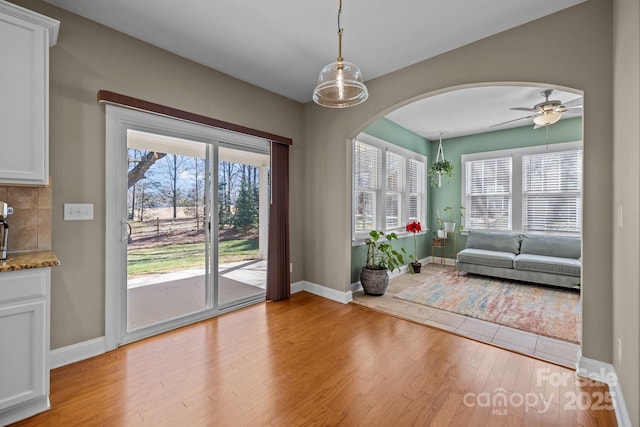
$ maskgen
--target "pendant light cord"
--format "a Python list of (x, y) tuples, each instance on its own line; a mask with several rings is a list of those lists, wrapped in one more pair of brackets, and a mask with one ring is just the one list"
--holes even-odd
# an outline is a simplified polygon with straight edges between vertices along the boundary
[(342, 0), (340, 0), (339, 3), (339, 8), (337, 17), (338, 27), (338, 53), (337, 62), (341, 62), (343, 61), (342, 54), (342, 39), (343, 29), (341, 25), (342, 5)]

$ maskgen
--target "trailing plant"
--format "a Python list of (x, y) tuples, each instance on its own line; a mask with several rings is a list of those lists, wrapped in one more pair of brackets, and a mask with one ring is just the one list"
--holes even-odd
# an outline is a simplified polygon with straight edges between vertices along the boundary
[(431, 185), (435, 187), (440, 186), (441, 182), (441, 177), (444, 176), (448, 178), (449, 182), (454, 175), (453, 172), (454, 167), (452, 163), (447, 160), (438, 160), (432, 164), (429, 170), (429, 174), (431, 179)]
[(393, 272), (396, 269), (400, 269), (400, 266), (405, 264), (404, 255), (406, 251), (403, 247), (399, 252), (393, 248), (391, 241), (398, 239), (396, 233), (390, 233), (386, 234), (381, 231), (372, 230), (369, 234), (371, 237), (364, 241), (367, 246), (367, 258), (365, 268), (379, 270), (386, 268)]

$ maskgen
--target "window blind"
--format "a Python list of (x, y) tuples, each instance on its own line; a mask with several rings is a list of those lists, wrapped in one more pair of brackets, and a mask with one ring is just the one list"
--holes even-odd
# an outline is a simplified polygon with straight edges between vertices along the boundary
[(356, 140), (354, 148), (354, 227), (356, 232), (367, 232), (376, 228), (376, 223), (378, 180), (378, 173), (380, 166), (381, 151), (377, 148)]
[(472, 160), (466, 162), (465, 167), (465, 229), (483, 229), (510, 230), (512, 226), (512, 162), (510, 157), (503, 158)]
[(425, 166), (424, 162), (417, 161), (413, 159), (409, 159), (408, 189), (409, 195), (409, 200), (408, 209), (409, 221), (419, 221), (422, 217), (422, 204), (425, 182)]
[(405, 166), (405, 158), (397, 153), (387, 151), (386, 156), (386, 210), (385, 214), (386, 222), (386, 228), (388, 229), (400, 227), (402, 214), (401, 209), (401, 195), (404, 186)]
[(555, 152), (526, 155), (522, 156), (523, 176), (523, 229), (529, 231), (579, 232), (581, 227), (582, 171), (581, 173), (582, 155), (581, 149), (572, 151)]

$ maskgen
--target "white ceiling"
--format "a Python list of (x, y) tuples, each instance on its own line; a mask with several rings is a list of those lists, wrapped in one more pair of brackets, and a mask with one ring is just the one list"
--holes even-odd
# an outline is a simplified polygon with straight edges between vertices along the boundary
[[(509, 110), (515, 107), (531, 108), (546, 99), (539, 93), (546, 88), (523, 86), (489, 86), (463, 89), (453, 91), (429, 97), (404, 106), (386, 115), (388, 119), (407, 129), (430, 140), (437, 140), (442, 132), (444, 139), (493, 131), (522, 126), (534, 126), (533, 119), (527, 117), (533, 114), (529, 112)], [(579, 99), (581, 95), (558, 90), (554, 90), (548, 100), (557, 100), (564, 104)], [(581, 116), (583, 109), (571, 109), (562, 115), (562, 119)], [(577, 105), (583, 105), (578, 100)], [(512, 122), (499, 125), (508, 121)]]
[[(309, 102), (321, 68), (337, 57), (337, 20), (338, 0), (281, 0), (277, 2), (249, 0), (111, 0), (107, 1), (65, 0), (46, 0), (51, 3), (179, 55), (268, 90), (303, 103)], [(461, 0), (451, 1), (419, 0), (343, 0), (343, 58), (360, 66), (366, 81), (577, 4), (585, 0), (537, 0), (533, 1), (495, 0)], [(439, 107), (443, 115), (423, 129), (414, 129), (416, 124), (395, 114), (393, 120), (419, 133), (445, 130), (454, 133), (456, 128), (448, 123), (445, 116), (457, 116), (459, 124), (462, 110)], [(515, 106), (532, 106), (541, 100), (538, 87), (529, 98), (519, 98), (519, 93), (510, 99), (503, 93), (505, 104), (494, 108), (502, 110)], [(408, 116), (437, 118), (432, 112), (421, 113), (417, 105), (404, 107)], [(463, 106), (471, 106), (472, 102), (461, 99), (462, 92), (450, 99)], [(487, 96), (481, 95), (482, 111), (487, 111)], [(480, 120), (479, 112), (470, 117)], [(447, 101), (447, 96), (442, 95), (441, 102)]]

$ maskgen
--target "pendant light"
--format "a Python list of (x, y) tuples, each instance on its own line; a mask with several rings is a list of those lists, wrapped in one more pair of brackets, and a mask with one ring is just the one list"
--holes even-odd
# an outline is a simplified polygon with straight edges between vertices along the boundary
[(359, 68), (354, 64), (343, 60), (342, 55), (342, 39), (343, 29), (341, 26), (342, 0), (340, 0), (338, 14), (338, 56), (335, 62), (330, 63), (323, 68), (319, 74), (318, 83), (313, 93), (313, 100), (318, 104), (325, 107), (336, 108), (343, 108), (357, 105), (365, 101), (368, 97), (368, 92), (366, 87), (363, 82), (362, 74)]

